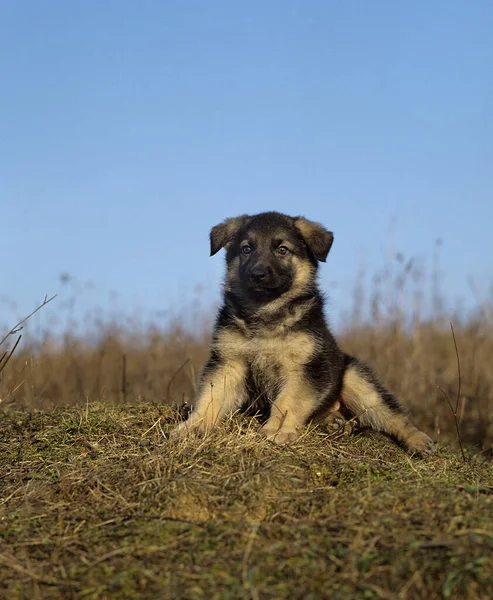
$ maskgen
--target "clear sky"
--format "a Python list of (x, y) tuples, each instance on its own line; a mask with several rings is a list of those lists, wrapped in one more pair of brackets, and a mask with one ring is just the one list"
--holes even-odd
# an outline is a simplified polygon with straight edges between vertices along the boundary
[(390, 246), (406, 255), (431, 259), (436, 238), (442, 239), (443, 288), (451, 302), (460, 296), (469, 307), (476, 302), (466, 280), (470, 275), (485, 294), (493, 280), (493, 7), (491, 0), (459, 1), (249, 0), (85, 1), (24, 0), (0, 3), (0, 273), (0, 324), (30, 309), (47, 293), (61, 292), (58, 307), (70, 291), (58, 281), (64, 271), (83, 283), (94, 282), (78, 299), (81, 311), (107, 302), (109, 293), (116, 290), (122, 309), (182, 309), (197, 284), (204, 285), (206, 298), (216, 299), (223, 268), (223, 254), (208, 258), (208, 229), (227, 216), (273, 209), (321, 221), (335, 233), (335, 243), (320, 277), (336, 314), (349, 302), (350, 285), (361, 265), (370, 273), (384, 265)]

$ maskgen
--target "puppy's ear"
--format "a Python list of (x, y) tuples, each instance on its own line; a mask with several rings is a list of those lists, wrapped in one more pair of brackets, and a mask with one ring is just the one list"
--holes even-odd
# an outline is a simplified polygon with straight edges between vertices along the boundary
[(227, 245), (234, 237), (242, 226), (246, 223), (248, 217), (246, 214), (241, 216), (227, 219), (221, 223), (213, 227), (210, 232), (210, 256), (214, 255), (221, 249)]
[(325, 262), (333, 242), (333, 234), (325, 229), (322, 225), (308, 220), (303, 217), (298, 217), (294, 219), (294, 224), (302, 236), (314, 256), (318, 261)]

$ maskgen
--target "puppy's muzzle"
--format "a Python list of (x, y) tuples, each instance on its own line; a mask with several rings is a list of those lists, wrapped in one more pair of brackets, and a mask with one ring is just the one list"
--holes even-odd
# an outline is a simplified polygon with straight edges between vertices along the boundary
[(255, 286), (263, 286), (268, 285), (272, 283), (273, 276), (273, 272), (272, 268), (267, 265), (257, 265), (250, 270), (249, 275), (249, 282)]

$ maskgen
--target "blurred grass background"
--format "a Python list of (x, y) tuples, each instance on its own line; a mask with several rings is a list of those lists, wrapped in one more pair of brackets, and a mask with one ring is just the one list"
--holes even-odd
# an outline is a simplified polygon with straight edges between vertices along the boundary
[[(370, 275), (362, 272), (358, 276), (336, 333), (343, 350), (369, 361), (383, 381), (413, 414), (414, 420), (438, 442), (456, 442), (456, 432), (452, 414), (440, 387), (454, 403), (458, 389), (458, 374), (456, 353), (449, 322), (454, 325), (462, 373), (459, 419), (464, 442), (490, 453), (493, 443), (493, 375), (491, 367), (493, 352), (493, 293), (490, 299), (478, 299), (476, 310), (467, 312), (458, 307), (450, 311), (441, 290), (439, 273), (436, 267), (428, 276), (417, 262), (397, 254), (378, 272)], [(0, 397), (2, 407), (40, 409), (103, 402), (113, 405), (125, 403), (166, 403), (179, 406), (192, 401), (197, 378), (206, 359), (214, 315), (214, 307), (201, 305), (200, 290), (190, 304), (175, 316), (163, 314), (161, 319), (148, 319), (141, 315), (126, 315), (119, 311), (98, 307), (84, 315), (81, 323), (74, 319), (74, 307), (80, 290), (68, 274), (60, 278), (70, 300), (62, 302), (58, 298), (27, 323), (21, 343), (0, 376)], [(2, 350), (11, 349), (16, 339), (12, 335)]]

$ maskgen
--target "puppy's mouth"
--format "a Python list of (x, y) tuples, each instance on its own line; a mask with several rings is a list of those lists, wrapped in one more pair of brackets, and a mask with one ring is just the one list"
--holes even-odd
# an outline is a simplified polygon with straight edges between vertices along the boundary
[(279, 296), (284, 293), (288, 290), (290, 286), (289, 281), (274, 281), (258, 282), (246, 281), (248, 292), (259, 298), (263, 297), (267, 298), (271, 298)]

